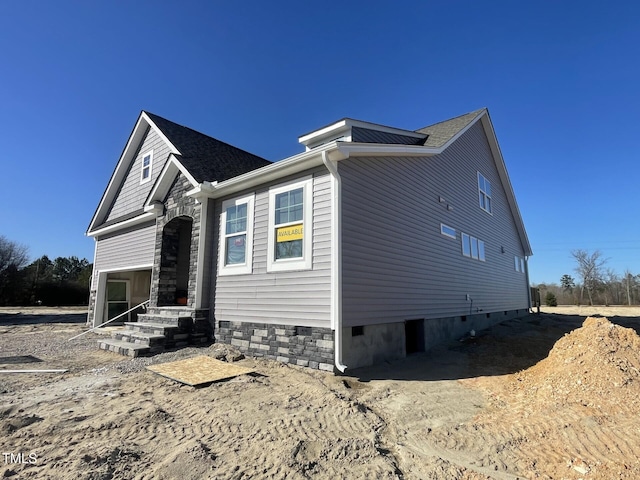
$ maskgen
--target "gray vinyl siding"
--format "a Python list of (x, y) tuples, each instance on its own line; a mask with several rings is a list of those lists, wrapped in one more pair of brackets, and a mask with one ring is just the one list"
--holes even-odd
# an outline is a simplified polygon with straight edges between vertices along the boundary
[[(131, 164), (120, 190), (117, 195), (105, 221), (116, 219), (141, 209), (154, 184), (165, 164), (170, 152), (170, 148), (162, 139), (153, 128), (149, 128), (146, 135)], [(142, 162), (143, 155), (153, 149), (153, 155), (151, 176), (151, 180), (140, 185)]]
[(104, 270), (109, 270), (126, 269), (133, 266), (153, 264), (156, 233), (156, 229), (155, 222), (117, 233), (101, 237), (97, 240), (95, 260), (94, 263), (94, 275), (92, 281), (92, 289), (97, 287), (97, 273)]
[[(330, 176), (324, 168), (313, 173), (313, 215), (312, 270), (267, 273), (269, 187), (282, 184), (293, 179), (286, 179), (260, 188), (255, 191), (253, 262), (253, 272), (249, 274), (217, 277), (215, 289), (215, 319), (219, 321), (234, 321), (320, 327), (330, 327), (331, 241), (331, 187)], [(222, 199), (216, 202), (216, 229), (219, 233)], [(229, 198), (239, 197), (250, 192), (246, 192)], [(220, 243), (216, 234), (216, 249)], [(213, 276), (217, 273), (214, 266)]]
[(352, 142), (372, 143), (395, 144), (403, 144), (412, 145), (421, 144), (422, 140), (411, 136), (402, 135), (356, 127), (352, 127)]
[[(436, 318), (528, 308), (526, 277), (514, 269), (514, 256), (523, 256), (523, 249), (482, 127), (479, 121), (439, 156), (420, 158), (351, 158), (339, 163), (339, 170), (343, 183), (343, 322), (345, 326), (387, 323), (419, 318)], [(461, 232), (485, 241), (486, 261), (482, 262), (462, 255)], [(489, 214), (479, 208), (477, 174), (478, 170), (491, 182), (493, 214)], [(441, 222), (456, 229), (456, 240), (440, 234)], [(466, 300), (467, 293), (473, 300), (473, 310)]]

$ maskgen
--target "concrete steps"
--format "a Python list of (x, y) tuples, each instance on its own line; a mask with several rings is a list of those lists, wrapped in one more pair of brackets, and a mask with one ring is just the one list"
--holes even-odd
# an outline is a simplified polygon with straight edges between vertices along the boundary
[(124, 322), (125, 329), (112, 332), (112, 338), (100, 340), (98, 344), (100, 349), (134, 357), (159, 353), (169, 349), (176, 349), (191, 345), (196, 346), (208, 344), (211, 338), (209, 322), (202, 311), (191, 311), (182, 307), (161, 307), (152, 309), (147, 313), (138, 315), (138, 322)]

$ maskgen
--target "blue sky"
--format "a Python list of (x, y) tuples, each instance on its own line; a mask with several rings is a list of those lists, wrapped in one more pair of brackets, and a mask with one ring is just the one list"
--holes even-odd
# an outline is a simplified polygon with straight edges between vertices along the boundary
[(601, 250), (613, 270), (640, 273), (640, 223), (635, 215), (640, 174), (638, 147), (640, 4), (636, 2), (515, 2), (511, 1), (391, 2), (135, 1), (26, 1), (0, 3), (0, 141), (2, 148), (0, 183), (0, 234), (28, 246), (33, 259), (41, 255), (93, 257), (93, 240), (83, 235), (141, 109), (145, 109), (275, 161), (302, 151), (296, 137), (345, 116), (413, 130), (485, 106), (490, 112), (534, 252), (530, 262), (531, 282), (557, 282), (563, 273), (573, 274), (572, 249)]

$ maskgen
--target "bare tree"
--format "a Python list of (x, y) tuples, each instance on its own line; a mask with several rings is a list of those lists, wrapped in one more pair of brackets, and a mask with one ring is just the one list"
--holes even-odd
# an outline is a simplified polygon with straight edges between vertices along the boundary
[(630, 270), (626, 269), (624, 273), (624, 277), (623, 281), (626, 292), (628, 305), (632, 305), (632, 290), (635, 285), (635, 278), (633, 274), (632, 274)]
[(9, 267), (14, 267), (18, 269), (25, 267), (28, 261), (28, 247), (9, 240), (1, 234), (0, 237), (0, 274), (4, 273)]
[(620, 280), (618, 276), (614, 270), (610, 268), (607, 268), (603, 276), (603, 290), (605, 298), (605, 305), (614, 304), (620, 304)]
[(0, 304), (6, 304), (14, 302), (19, 293), (21, 286), (21, 279), (20, 270), (28, 263), (28, 247), (9, 240), (0, 234)]
[[(593, 305), (593, 293), (602, 281), (603, 274), (602, 270), (608, 259), (602, 258), (602, 254), (599, 250), (589, 253), (584, 250), (578, 249), (572, 251), (571, 254), (578, 264), (575, 270), (578, 275), (582, 278), (582, 289), (586, 288), (589, 298), (590, 305)], [(582, 290), (581, 295), (582, 298)]]

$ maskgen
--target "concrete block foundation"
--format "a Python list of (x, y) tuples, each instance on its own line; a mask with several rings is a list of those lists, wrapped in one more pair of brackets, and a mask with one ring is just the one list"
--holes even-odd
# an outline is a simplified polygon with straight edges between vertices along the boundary
[[(364, 367), (403, 358), (409, 353), (427, 351), (437, 345), (442, 344), (461, 337), (473, 330), (477, 332), (504, 321), (529, 315), (527, 309), (514, 310), (432, 319), (409, 319), (405, 322), (392, 323), (343, 328), (343, 360), (349, 369)], [(410, 338), (417, 335), (421, 338)]]

